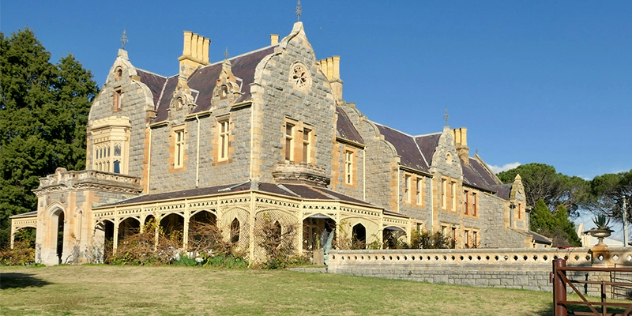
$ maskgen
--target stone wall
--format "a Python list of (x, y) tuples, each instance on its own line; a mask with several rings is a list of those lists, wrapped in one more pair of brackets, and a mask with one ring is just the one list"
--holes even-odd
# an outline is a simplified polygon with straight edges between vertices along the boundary
[[(608, 256), (600, 257), (587, 248), (563, 249), (526, 249), (468, 249), (428, 250), (331, 250), (328, 269), (328, 273), (346, 274), (439, 283), (474, 286), (514, 288), (542, 291), (552, 291), (552, 283), (549, 282), (553, 259), (565, 258), (568, 266), (582, 267), (605, 266), (623, 266), (632, 264), (632, 248), (613, 248)], [(589, 281), (610, 281), (610, 274), (602, 272), (591, 272), (588, 276)], [(597, 297), (600, 292), (600, 285), (581, 287), (582, 293)], [(569, 279), (586, 280), (587, 272), (568, 272)]]
[[(129, 153), (122, 153), (128, 155), (128, 174), (133, 176), (142, 177), (143, 173), (145, 154), (145, 128), (150, 120), (155, 114), (152, 94), (148, 87), (140, 81), (135, 68), (128, 60), (126, 51), (120, 50), (119, 55), (111, 69), (103, 88), (91, 106), (88, 125), (88, 131), (94, 121), (111, 117), (128, 118), (131, 124)], [(86, 169), (92, 169), (93, 152), (91, 135), (88, 133), (88, 145), (86, 153)], [(115, 89), (121, 91), (121, 110), (115, 110), (114, 102)], [(115, 70), (120, 68), (122, 73), (119, 79), (116, 75)]]
[[(259, 121), (255, 130), (256, 140), (254, 145), (258, 161), (253, 165), (254, 179), (263, 182), (274, 182), (272, 175), (277, 163), (285, 161), (283, 154), (285, 139), (285, 120), (290, 120), (295, 124), (303, 126), (308, 125), (313, 131), (312, 144), (314, 160), (309, 163), (325, 170), (327, 176), (331, 175), (332, 165), (332, 149), (335, 139), (335, 105), (330, 85), (327, 79), (320, 70), (313, 49), (307, 40), (301, 22), (296, 22), (290, 35), (283, 39), (273, 55), (268, 59), (264, 59), (259, 66), (255, 80), (262, 89), (253, 89), (253, 100), (256, 110), (255, 117)], [(302, 64), (308, 72), (308, 79), (304, 88), (297, 87), (293, 82), (293, 68), (297, 63)], [(298, 137), (302, 131), (295, 131), (294, 141), (302, 143), (302, 139)]]

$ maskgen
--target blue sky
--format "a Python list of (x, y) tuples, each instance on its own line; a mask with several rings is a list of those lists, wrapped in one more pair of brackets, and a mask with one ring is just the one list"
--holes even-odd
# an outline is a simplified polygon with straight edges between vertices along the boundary
[[(450, 127), (468, 127), (468, 141), (472, 155), (476, 149), (488, 164), (498, 166), (509, 164), (538, 162), (553, 165), (561, 173), (589, 178), (599, 174), (632, 170), (632, 144), (630, 128), (632, 89), (632, 1), (398, 1), (304, 1), (302, 20), (318, 59), (340, 54), (345, 100), (356, 104), (370, 119), (411, 134), (423, 134), (441, 131), (444, 113), (448, 108)], [(189, 30), (211, 38), (210, 61), (221, 61), (226, 47), (233, 56), (268, 45), (270, 34), (288, 35), (296, 18), (294, 0), (272, 1), (242, 1), (228, 7), (219, 1), (2, 1), (0, 9), (0, 30), (7, 35), (25, 27), (31, 28), (55, 61), (69, 52), (93, 72), (98, 83), (102, 85), (116, 56), (122, 32), (126, 29), (129, 40), (126, 46), (134, 66), (164, 75), (174, 75), (178, 69), (178, 58), (182, 53), (182, 30)]]

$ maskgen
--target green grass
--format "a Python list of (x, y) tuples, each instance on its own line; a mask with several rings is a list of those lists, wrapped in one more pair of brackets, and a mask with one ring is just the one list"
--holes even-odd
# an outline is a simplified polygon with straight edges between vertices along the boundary
[(194, 267), (84, 266), (60, 266), (41, 268), (17, 267), (0, 267), (0, 315), (256, 315), (552, 315), (551, 309), (552, 293), (521, 290), (468, 287), (328, 274), (261, 270), (234, 270)]

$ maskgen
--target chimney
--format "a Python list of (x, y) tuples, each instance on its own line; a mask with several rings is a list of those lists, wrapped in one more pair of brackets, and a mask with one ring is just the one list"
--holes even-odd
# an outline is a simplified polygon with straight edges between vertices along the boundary
[(271, 34), (270, 37), (271, 44), (270, 44), (271, 46), (274, 45), (278, 44), (279, 40), (279, 35), (277, 34)]
[(331, 85), (335, 100), (342, 100), (342, 94), (343, 82), (340, 78), (340, 72), (339, 68), (340, 64), (340, 56), (335, 56), (320, 60), (320, 68), (323, 73), (327, 78)]
[(467, 145), (467, 128), (457, 128), (452, 131), (453, 136), (455, 143), (455, 147), (460, 158), (467, 165), (469, 165), (469, 148)]
[(180, 62), (180, 69), (179, 73), (180, 75), (188, 78), (198, 67), (209, 65), (209, 53), (210, 39), (204, 37), (189, 31), (184, 31), (183, 55), (178, 58)]

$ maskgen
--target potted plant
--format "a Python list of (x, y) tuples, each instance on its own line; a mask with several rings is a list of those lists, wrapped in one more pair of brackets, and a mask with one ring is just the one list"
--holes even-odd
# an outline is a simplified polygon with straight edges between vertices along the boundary
[(597, 227), (590, 229), (587, 233), (594, 237), (598, 238), (599, 241), (598, 244), (603, 244), (603, 239), (610, 236), (613, 231), (609, 225), (610, 219), (603, 214), (599, 214), (593, 218), (593, 222)]

